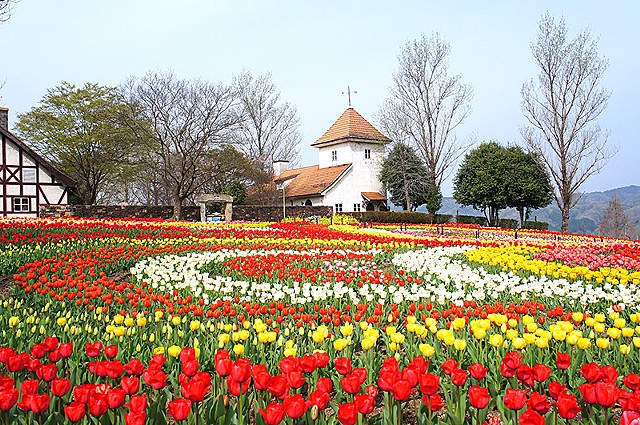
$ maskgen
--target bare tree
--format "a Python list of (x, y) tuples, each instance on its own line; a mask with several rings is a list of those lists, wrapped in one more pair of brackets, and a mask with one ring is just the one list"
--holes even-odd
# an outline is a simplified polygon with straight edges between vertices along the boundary
[(394, 82), (390, 89), (389, 95), (377, 115), (377, 120), (385, 133), (398, 142), (409, 142), (416, 147), (433, 179), (429, 186), (439, 188), (442, 182), (448, 175), (455, 162), (466, 149), (465, 145), (458, 142), (453, 132), (466, 118), (470, 112), (470, 102), (473, 96), (471, 87), (462, 83), (460, 75), (449, 75), (448, 60), (450, 53), (450, 45), (436, 34), (429, 37), (422, 35), (419, 39), (406, 43), (398, 56), (399, 67), (393, 77)]
[(562, 215), (562, 231), (568, 231), (570, 210), (579, 201), (578, 189), (591, 176), (597, 174), (616, 150), (607, 148), (608, 132), (600, 128), (595, 121), (606, 108), (610, 93), (599, 86), (601, 79), (608, 66), (608, 61), (598, 55), (597, 44), (588, 31), (583, 31), (573, 40), (568, 39), (566, 26), (562, 18), (558, 23), (547, 13), (539, 23), (537, 40), (531, 47), (535, 63), (541, 69), (536, 79), (523, 84), (522, 92), (522, 110), (530, 125), (522, 129), (522, 135), (527, 145), (541, 157), (551, 175), (554, 186), (554, 197)]
[(0, 0), (0, 22), (4, 22), (8, 20), (10, 17), (13, 3), (15, 3), (19, 0)]
[(292, 162), (296, 162), (299, 152), (299, 145), (301, 138), (299, 131), (299, 120), (295, 106), (280, 100), (280, 93), (276, 91), (276, 87), (271, 78), (271, 73), (265, 73), (255, 78), (245, 70), (233, 78), (233, 85), (238, 94), (240, 101), (242, 113), (242, 121), (233, 135), (234, 144), (251, 160), (258, 161), (266, 168), (270, 167), (274, 160), (288, 160)]
[[(171, 196), (174, 210), (173, 216), (177, 219), (181, 218), (181, 207), (184, 201), (208, 183), (211, 178), (209, 156), (212, 150), (224, 142), (238, 122), (238, 115), (236, 109), (236, 100), (232, 88), (197, 80), (191, 81), (178, 79), (172, 73), (149, 73), (142, 78), (130, 80), (123, 88), (132, 105), (136, 105), (136, 110), (127, 111), (132, 117), (131, 124), (142, 138), (152, 140), (153, 148), (149, 152), (148, 162), (150, 167), (159, 165), (162, 183)], [(136, 118), (139, 113), (147, 120), (143, 121)]]
[(635, 234), (635, 230), (634, 226), (630, 224), (629, 219), (625, 212), (621, 201), (617, 194), (614, 194), (607, 206), (602, 220), (599, 227), (599, 235), (617, 238), (628, 238)]

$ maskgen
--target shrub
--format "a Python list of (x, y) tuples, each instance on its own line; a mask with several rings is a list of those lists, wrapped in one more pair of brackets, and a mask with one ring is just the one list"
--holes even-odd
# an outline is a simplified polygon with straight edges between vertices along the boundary
[(549, 222), (535, 221), (525, 221), (523, 224), (522, 228), (524, 229), (541, 230), (548, 230), (549, 226)]
[(452, 215), (446, 214), (439, 214), (434, 217), (429, 214), (420, 212), (398, 211), (385, 211), (375, 212), (369, 211), (367, 212), (352, 212), (347, 214), (355, 218), (361, 222), (390, 223), (424, 224), (442, 224), (448, 222), (452, 219)]
[(475, 224), (483, 226), (487, 225), (486, 224), (486, 218), (483, 216), (456, 215), (456, 222), (466, 224)]
[(499, 219), (498, 226), (502, 228), (516, 229), (520, 226), (518, 226), (519, 223), (517, 219), (511, 219), (506, 218), (502, 219)]

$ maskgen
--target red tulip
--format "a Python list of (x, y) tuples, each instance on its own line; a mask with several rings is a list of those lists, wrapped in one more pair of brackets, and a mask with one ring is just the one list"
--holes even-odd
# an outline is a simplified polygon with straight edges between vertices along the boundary
[(474, 379), (479, 380), (484, 379), (488, 371), (488, 368), (483, 367), (483, 365), (479, 363), (475, 363), (470, 366), (467, 369), (470, 374)]
[(119, 387), (112, 388), (107, 394), (109, 407), (110, 409), (116, 409), (123, 405), (127, 394), (126, 391)]
[(286, 357), (280, 361), (279, 366), (281, 371), (285, 374), (295, 371), (299, 371), (300, 367), (300, 359), (296, 357), (291, 356), (287, 357)]
[(250, 381), (248, 380), (242, 383), (237, 381), (231, 376), (227, 376), (227, 381), (226, 379), (228, 389), (231, 394), (235, 396), (238, 396), (247, 392), (249, 387)]
[(568, 389), (563, 385), (556, 381), (552, 382), (548, 385), (548, 390), (549, 394), (554, 400), (558, 400), (559, 395), (564, 394), (568, 394)]
[(606, 365), (601, 367), (601, 368), (603, 375), (602, 381), (605, 382), (609, 383), (616, 384), (618, 379), (618, 375), (619, 375), (617, 370), (614, 366), (608, 365)]
[(76, 386), (73, 390), (74, 401), (84, 404), (88, 403), (89, 398), (91, 394), (95, 393), (95, 385), (91, 384), (82, 384), (84, 385)]
[(307, 408), (306, 402), (303, 397), (299, 393), (291, 396), (286, 396), (283, 403), (285, 412), (290, 418), (295, 419), (299, 418), (306, 412)]
[(60, 354), (63, 358), (67, 358), (71, 356), (73, 353), (73, 343), (69, 342), (65, 343), (62, 343), (58, 348), (58, 350)]
[(595, 392), (595, 384), (590, 383), (581, 384), (578, 388), (584, 400), (588, 403), (592, 404), (596, 404), (597, 400)]
[(565, 419), (573, 419), (581, 410), (578, 404), (576, 396), (572, 394), (560, 394), (557, 399), (556, 404), (559, 416)]
[(438, 392), (439, 388), (440, 377), (433, 374), (427, 373), (420, 376), (419, 380), (420, 388), (421, 392), (425, 395), (430, 395), (434, 394)]
[(510, 369), (514, 371), (520, 367), (522, 363), (521, 362), (521, 355), (516, 351), (511, 351), (513, 352), (506, 353), (506, 354), (502, 360), (502, 364), (504, 364), (506, 368)]
[(602, 382), (595, 383), (595, 390), (597, 403), (606, 408), (613, 407), (616, 403), (621, 390), (614, 384)]
[(435, 393), (435, 394), (423, 396), (422, 399), (426, 406), (428, 410), (430, 410), (434, 412), (437, 411), (441, 410), (444, 406), (444, 404), (442, 398), (439, 394)]
[(508, 367), (505, 363), (501, 363), (499, 368), (502, 376), (506, 378), (510, 378), (514, 376), (515, 374), (515, 370)]
[(21, 354), (16, 354), (9, 357), (6, 362), (6, 367), (9, 372), (18, 372), (23, 370), (27, 367), (27, 363), (30, 359), (29, 355), (25, 353), (19, 353)]
[(451, 358), (448, 358), (441, 366), (441, 368), (445, 374), (449, 375), (453, 374), (451, 373), (458, 368), (458, 363), (455, 359)]
[(243, 383), (247, 381), (251, 376), (251, 362), (247, 359), (241, 358), (234, 362), (231, 367), (230, 374), (235, 381), (239, 383)]
[(88, 403), (88, 410), (92, 415), (97, 417), (101, 416), (107, 412), (109, 408), (108, 396), (106, 394), (94, 393), (90, 395)]
[(393, 395), (396, 400), (401, 401), (406, 401), (414, 390), (410, 385), (408, 381), (404, 380), (398, 380), (396, 384), (392, 390)]
[(166, 361), (167, 359), (164, 355), (159, 353), (160, 354), (154, 354), (152, 357), (151, 361), (149, 362), (148, 369), (161, 369)]
[(543, 364), (537, 364), (531, 369), (532, 375), (534, 380), (538, 382), (544, 382), (550, 377), (551, 373), (551, 368)]
[(314, 356), (310, 355), (304, 355), (300, 360), (300, 368), (301, 372), (306, 373), (310, 373), (314, 372), (317, 366), (316, 359)]
[(330, 394), (322, 390), (319, 389), (309, 394), (309, 406), (317, 406), (319, 410), (324, 410), (329, 402), (330, 400)]
[(391, 370), (387, 370), (381, 369), (378, 379), (378, 386), (381, 390), (386, 391), (392, 391), (395, 383), (400, 377), (397, 371)]
[(507, 388), (504, 398), (504, 404), (508, 409), (513, 410), (519, 410), (525, 405), (527, 401), (527, 397), (524, 391), (517, 389)]
[[(418, 385), (419, 379), (421, 372), (417, 367), (413, 366), (406, 366), (402, 371), (401, 375), (401, 379), (408, 381), (412, 387)], [(363, 382), (366, 377), (366, 369), (360, 369), (365, 372), (365, 376), (363, 378)]]
[(556, 365), (558, 369), (565, 370), (569, 368), (570, 367), (571, 359), (569, 354), (565, 353), (557, 353), (556, 358)]
[(350, 359), (349, 358), (341, 357), (342, 358), (337, 358), (335, 361), (335, 368), (338, 373), (342, 375), (345, 375), (351, 372), (351, 368), (352, 368)]
[(23, 395), (26, 394), (36, 394), (38, 391), (40, 381), (35, 379), (30, 379), (22, 382), (20, 386), (21, 391)]
[(55, 364), (48, 364), (44, 365), (37, 369), (36, 374), (40, 379), (46, 382), (50, 382), (56, 377), (57, 373), (57, 368)]
[(288, 383), (286, 379), (283, 375), (272, 376), (269, 380), (268, 391), (274, 396), (278, 398), (283, 399), (286, 393), (288, 393), (289, 389)]
[(90, 357), (94, 358), (100, 355), (101, 352), (103, 347), (102, 343), (99, 341), (94, 342), (96, 343), (87, 343), (85, 346), (85, 351), (87, 356)]
[(216, 371), (221, 377), (225, 377), (229, 375), (231, 367), (233, 363), (231, 359), (228, 357), (220, 357), (215, 360), (215, 367)]
[(428, 368), (429, 364), (429, 360), (427, 360), (422, 356), (417, 356), (409, 363), (408, 367), (414, 367), (419, 371), (419, 375), (425, 373)]
[(286, 377), (289, 385), (292, 388), (297, 389), (303, 386), (306, 382), (306, 380), (300, 371), (292, 371), (288, 373), (286, 373)]
[(459, 386), (464, 386), (468, 378), (468, 376), (466, 370), (462, 369), (456, 369), (452, 371), (451, 376), (451, 380), (454, 385)]
[(327, 393), (331, 393), (333, 386), (331, 379), (324, 377), (323, 378), (319, 378), (316, 383), (316, 388), (323, 391)]
[(148, 385), (157, 390), (161, 389), (165, 387), (168, 375), (164, 373), (161, 369), (147, 369), (142, 375), (144, 381)]
[(182, 373), (183, 373), (188, 377), (193, 377), (198, 371), (199, 367), (199, 363), (197, 360), (193, 359), (194, 360), (187, 360), (183, 362), (182, 363)]
[(173, 400), (168, 403), (168, 411), (171, 416), (177, 421), (182, 421), (187, 419), (191, 412), (192, 401), (182, 398), (178, 398)]
[(145, 368), (141, 361), (135, 358), (131, 360), (126, 364), (124, 366), (125, 371), (130, 375), (138, 376), (142, 375), (145, 370)]
[(581, 375), (590, 383), (594, 383), (604, 378), (604, 374), (602, 371), (601, 367), (594, 362), (583, 364), (580, 370)]
[(528, 405), (530, 409), (540, 414), (544, 415), (551, 409), (551, 405), (548, 401), (546, 396), (534, 391), (529, 394), (529, 398)]
[(44, 341), (43, 344), (46, 348), (48, 352), (49, 352), (53, 351), (57, 349), (59, 344), (59, 339), (56, 337), (51, 337), (47, 336)]
[(284, 406), (280, 403), (276, 403), (272, 402), (267, 405), (266, 410), (260, 409), (258, 410), (267, 425), (279, 425), (283, 419), (285, 415)]
[(207, 393), (212, 387), (205, 382), (198, 380), (191, 380), (181, 386), (181, 390), (182, 396), (188, 399), (193, 402), (202, 402), (204, 399)]
[(130, 397), (129, 403), (125, 405), (131, 412), (145, 412), (147, 408), (148, 404), (145, 393), (141, 395), (135, 395)]
[(545, 418), (539, 414), (532, 410), (527, 410), (520, 416), (519, 423), (521, 425), (545, 425)]
[(145, 425), (147, 416), (145, 411), (141, 411), (139, 412), (131, 412), (127, 413), (124, 415), (125, 423), (127, 425)]
[(635, 391), (640, 388), (640, 377), (638, 374), (632, 373), (623, 378), (622, 381), (626, 387), (633, 391)]
[(639, 413), (635, 411), (624, 411), (621, 417), (620, 425), (638, 425), (639, 422), (640, 424), (640, 413)]
[(38, 415), (45, 412), (49, 409), (49, 404), (51, 401), (51, 397), (47, 394), (33, 394), (31, 397), (31, 410), (34, 414)]
[(10, 411), (16, 403), (19, 397), (19, 390), (16, 388), (3, 389), (5, 390), (0, 391), (0, 409), (4, 411)]
[(109, 359), (113, 359), (117, 356), (118, 352), (118, 347), (115, 345), (111, 345), (104, 348), (104, 352), (105, 356)]
[(318, 368), (323, 368), (327, 366), (330, 360), (330, 356), (325, 352), (317, 352), (313, 354), (314, 359), (315, 357), (316, 364)]
[(361, 388), (361, 381), (358, 376), (352, 374), (348, 374), (340, 379), (340, 384), (342, 388), (346, 393), (351, 394), (356, 394), (360, 392)]
[(375, 397), (367, 394), (358, 394), (354, 396), (354, 401), (358, 410), (360, 414), (366, 415), (372, 412), (375, 406)]
[(530, 366), (522, 364), (516, 370), (516, 376), (520, 381), (529, 386), (533, 386), (535, 383), (532, 370)]
[(72, 384), (68, 379), (62, 378), (57, 378), (51, 381), (51, 391), (54, 396), (59, 397), (63, 397), (71, 390)]
[(260, 391), (267, 390), (269, 380), (271, 376), (263, 364), (257, 364), (252, 367), (251, 372), (252, 377), (255, 388)]
[(187, 361), (194, 360), (196, 359), (196, 352), (194, 348), (192, 347), (184, 347), (180, 352), (180, 361), (183, 363)]
[(131, 376), (133, 377), (123, 377), (120, 382), (120, 384), (123, 389), (128, 395), (132, 395), (137, 393), (139, 391), (140, 387), (140, 380), (136, 377)]
[(349, 403), (341, 404), (338, 406), (338, 410), (337, 417), (339, 421), (342, 425), (353, 425), (357, 422), (358, 416), (358, 411), (357, 407), (353, 401)]
[(47, 353), (48, 352), (47, 347), (43, 344), (36, 344), (31, 347), (30, 352), (31, 357), (35, 359), (40, 359), (44, 357)]
[(50, 363), (56, 363), (63, 358), (63, 357), (59, 349), (56, 349), (56, 350), (49, 352), (48, 357)]
[(7, 390), (12, 388), (16, 385), (14, 379), (8, 376), (0, 376), (0, 391)]
[(470, 387), (468, 393), (470, 404), (474, 407), (478, 409), (484, 409), (489, 404), (491, 397), (487, 388), (482, 387), (475, 385)]
[(75, 401), (64, 407), (65, 416), (69, 421), (74, 422), (79, 422), (85, 417), (86, 413), (84, 404), (76, 401)]
[(34, 394), (23, 394), (21, 399), (17, 404), (18, 408), (23, 411), (26, 412), (30, 411), (32, 407), (32, 398), (36, 395)]

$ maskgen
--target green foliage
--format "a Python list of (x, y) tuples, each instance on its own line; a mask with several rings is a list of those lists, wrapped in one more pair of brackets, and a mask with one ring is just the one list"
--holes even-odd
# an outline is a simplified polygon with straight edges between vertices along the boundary
[(433, 215), (420, 212), (399, 211), (393, 212), (351, 212), (346, 214), (356, 218), (359, 222), (378, 223), (397, 223), (420, 224), (442, 224), (448, 222), (450, 222), (453, 216), (449, 214)]
[(427, 191), (425, 199), (425, 205), (427, 210), (431, 215), (435, 215), (442, 207), (442, 203), (443, 197), (441, 191), (439, 187), (434, 187)]
[[(434, 188), (430, 186), (430, 182), (429, 173), (421, 160), (410, 146), (400, 143), (396, 143), (393, 147), (383, 162), (379, 178), (385, 185), (391, 196), (391, 201), (406, 210), (414, 210), (419, 206), (429, 201), (432, 207), (438, 206), (437, 197), (438, 199), (439, 188)], [(440, 205), (434, 212), (441, 207), (441, 193), (440, 196)]]
[(517, 208), (521, 218), (520, 223), (524, 223), (529, 210), (544, 207), (552, 201), (551, 186), (549, 177), (536, 155), (527, 153), (517, 146), (506, 148), (495, 142), (484, 143), (467, 154), (454, 180), (454, 197), (460, 205), (470, 205), (477, 209), (483, 210), (490, 226), (499, 225), (499, 210), (509, 207)]
[(456, 217), (456, 222), (466, 224), (475, 224), (483, 226), (486, 225), (486, 217), (482, 216), (459, 215), (458, 215)]
[(504, 228), (517, 229), (518, 227), (518, 220), (514, 219), (501, 218), (498, 222), (498, 227)]
[(523, 229), (542, 230), (548, 230), (549, 227), (549, 223), (540, 221), (525, 221), (522, 226)]
[(76, 201), (86, 204), (94, 204), (103, 191), (107, 188), (109, 181), (126, 172), (132, 150), (141, 143), (121, 120), (120, 111), (125, 104), (114, 88), (88, 83), (79, 88), (72, 84), (64, 82), (48, 91), (37, 106), (32, 108), (29, 112), (19, 115), (16, 127), (18, 134), (29, 142), (40, 153), (58, 168), (76, 181), (75, 196)]
[(247, 188), (245, 184), (238, 180), (233, 180), (224, 186), (221, 192), (224, 194), (229, 195), (233, 197), (233, 202), (236, 204), (243, 204), (247, 196)]

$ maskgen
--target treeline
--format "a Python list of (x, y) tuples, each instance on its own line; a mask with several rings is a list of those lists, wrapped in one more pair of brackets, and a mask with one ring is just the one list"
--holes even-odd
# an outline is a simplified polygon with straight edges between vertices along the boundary
[[(295, 107), (282, 100), (269, 73), (255, 77), (244, 70), (228, 84), (182, 79), (171, 73), (148, 73), (141, 77), (133, 77), (116, 88), (89, 83), (80, 87), (64, 82), (48, 91), (37, 106), (19, 116), (15, 127), (18, 135), (26, 140), (51, 163), (76, 181), (71, 202), (83, 204), (173, 205), (175, 218), (181, 217), (181, 205), (193, 203), (194, 197), (202, 193), (223, 193), (231, 195), (240, 203), (252, 195), (255, 203), (270, 196), (271, 166), (273, 160), (282, 159), (294, 162), (298, 159), (299, 121)], [(251, 194), (247, 189), (257, 186), (262, 189)]]

